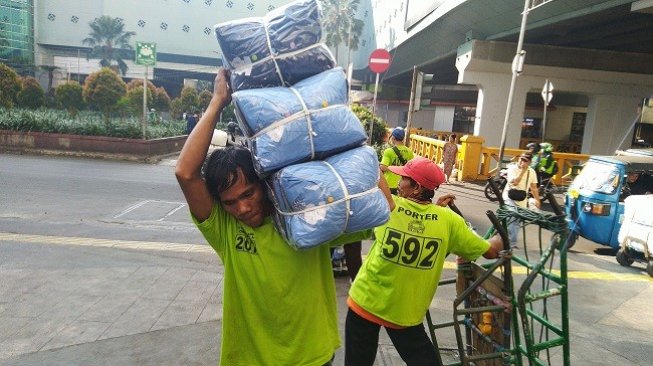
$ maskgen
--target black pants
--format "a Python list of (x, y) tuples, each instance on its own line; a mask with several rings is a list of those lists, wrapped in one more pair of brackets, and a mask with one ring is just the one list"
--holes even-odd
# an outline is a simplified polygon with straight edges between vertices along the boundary
[[(377, 352), (380, 326), (361, 317), (351, 310), (348, 311), (345, 328), (345, 366), (372, 366)], [(438, 365), (438, 358), (434, 347), (425, 330), (424, 326), (422, 324), (402, 329), (385, 328), (402, 359), (408, 366), (429, 366)]]

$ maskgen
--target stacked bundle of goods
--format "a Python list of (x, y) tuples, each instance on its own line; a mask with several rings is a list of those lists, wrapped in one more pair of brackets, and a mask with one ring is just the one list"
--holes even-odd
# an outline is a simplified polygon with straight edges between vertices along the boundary
[[(300, 0), (271, 12), (264, 18), (248, 19), (216, 25), (216, 35), (231, 71), (231, 84), (236, 92), (232, 95), (238, 121), (247, 138), (257, 173), (266, 179), (270, 195), (276, 209), (275, 222), (279, 230), (293, 247), (300, 249), (313, 247), (329, 241), (344, 233), (372, 228), (387, 221), (390, 207), (378, 187), (379, 171), (376, 153), (369, 147), (361, 147), (367, 138), (361, 124), (348, 105), (348, 87), (342, 68), (334, 68), (335, 63), (331, 54), (323, 43), (317, 0)], [(249, 30), (239, 38), (237, 33)]]
[(323, 36), (317, 1), (313, 0), (294, 2), (273, 11), (261, 18), (249, 18), (222, 23), (215, 26), (215, 32), (223, 54), (225, 64), (231, 71), (231, 86), (233, 90), (292, 85), (304, 79), (335, 67), (334, 57), (322, 41)]

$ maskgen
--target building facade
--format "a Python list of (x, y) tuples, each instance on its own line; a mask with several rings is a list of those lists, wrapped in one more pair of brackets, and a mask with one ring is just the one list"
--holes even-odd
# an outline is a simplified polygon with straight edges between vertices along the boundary
[(33, 64), (34, 60), (34, 5), (32, 0), (0, 0), (0, 62), (8, 64), (16, 69), (20, 69), (21, 65)]

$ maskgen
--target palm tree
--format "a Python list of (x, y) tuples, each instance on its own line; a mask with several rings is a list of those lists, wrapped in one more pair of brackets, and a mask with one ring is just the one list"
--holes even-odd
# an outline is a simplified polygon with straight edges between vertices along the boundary
[(88, 37), (83, 40), (82, 43), (91, 47), (91, 49), (87, 55), (87, 59), (92, 58), (99, 58), (101, 67), (114, 67), (111, 62), (116, 61), (118, 68), (123, 76), (129, 68), (123, 60), (130, 57), (130, 52), (133, 48), (130, 44), (130, 37), (137, 33), (130, 31), (124, 31), (124, 25), (119, 18), (113, 18), (109, 16), (102, 16), (89, 23), (91, 30)]
[(342, 44), (347, 45), (348, 55), (348, 64), (351, 50), (357, 51), (364, 24), (364, 21), (355, 18), (361, 0), (320, 0), (323, 8), (323, 26), (326, 31), (326, 44), (331, 47), (335, 47), (335, 52), (336, 60), (338, 60), (338, 47)]

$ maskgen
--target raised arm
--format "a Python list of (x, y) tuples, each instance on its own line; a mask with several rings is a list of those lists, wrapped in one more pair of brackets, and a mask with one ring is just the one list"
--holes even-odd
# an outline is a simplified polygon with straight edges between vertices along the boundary
[(194, 217), (201, 221), (205, 220), (210, 216), (214, 202), (201, 175), (201, 168), (206, 157), (216, 123), (222, 111), (231, 101), (231, 92), (227, 82), (229, 75), (227, 70), (220, 68), (215, 78), (213, 96), (208, 107), (200, 120), (192, 131), (182, 149), (175, 170), (175, 174), (191, 211)]
[(381, 190), (389, 204), (390, 211), (394, 211), (395, 203), (393, 199), (386, 180), (383, 174), (381, 172), (378, 186), (380, 190)]

